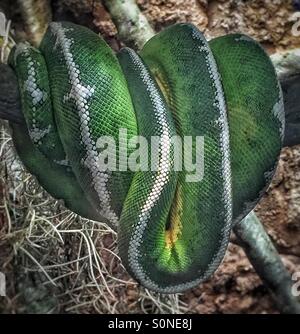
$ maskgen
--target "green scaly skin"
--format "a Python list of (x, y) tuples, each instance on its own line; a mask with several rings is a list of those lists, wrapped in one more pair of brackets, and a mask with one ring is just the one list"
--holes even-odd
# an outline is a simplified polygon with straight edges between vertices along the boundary
[(284, 111), (282, 91), (276, 76), (272, 62), (260, 45), (249, 37), (238, 34), (234, 34), (211, 40), (210, 45), (220, 71), (228, 108), (228, 115), (230, 130), (230, 144), (233, 191), (233, 216), (235, 221), (239, 221), (248, 214), (262, 196), (272, 177), (275, 168), (274, 159), (280, 153), (284, 132)]
[(36, 176), (39, 183), (51, 194), (58, 199), (63, 199), (67, 207), (74, 212), (84, 217), (97, 221), (100, 217), (96, 210), (90, 204), (86, 199), (84, 194), (76, 179), (68, 162), (58, 134), (53, 111), (49, 83), (48, 74), (45, 61), (40, 51), (26, 43), (20, 43), (18, 47), (13, 49), (9, 58), (9, 62), (15, 69), (18, 75), (18, 79), (23, 112), (26, 120), (27, 126), (15, 124), (11, 124), (14, 145), (21, 159), (29, 171)]
[[(220, 264), (227, 247), (232, 226), (253, 209), (272, 178), (281, 147), (284, 128), (283, 98), (272, 63), (261, 47), (249, 37), (240, 34), (224, 36), (207, 42), (204, 37), (192, 24), (179, 24), (168, 28), (151, 39), (138, 56), (132, 49), (123, 49), (116, 57), (104, 41), (88, 29), (69, 23), (51, 23), (38, 51), (23, 43), (13, 52), (10, 61), (18, 76), (24, 116), (28, 127), (12, 125), (15, 146), (25, 165), (51, 195), (64, 200), (67, 207), (85, 217), (105, 222), (118, 229), (119, 249), (122, 260), (129, 273), (146, 288), (165, 293), (181, 292), (198, 284), (210, 276)], [(108, 159), (122, 148), (137, 133), (151, 142), (151, 136), (160, 136), (160, 143), (156, 149), (158, 170), (144, 171), (142, 161), (140, 171), (127, 171), (127, 166), (116, 161), (116, 171), (101, 170), (98, 159), (99, 153), (106, 149)], [(192, 172), (174, 170), (176, 156), (171, 138), (176, 135), (182, 139), (186, 136), (192, 136), (192, 161), (201, 158), (196, 151), (195, 137), (204, 137), (204, 173), (191, 180)], [(100, 136), (112, 136), (116, 143), (116, 152), (110, 146), (106, 148), (97, 145)], [(119, 132), (122, 128), (127, 130), (119, 143)], [(135, 150), (131, 146), (127, 153), (127, 157)], [(184, 147), (183, 154), (188, 153), (188, 147)]]

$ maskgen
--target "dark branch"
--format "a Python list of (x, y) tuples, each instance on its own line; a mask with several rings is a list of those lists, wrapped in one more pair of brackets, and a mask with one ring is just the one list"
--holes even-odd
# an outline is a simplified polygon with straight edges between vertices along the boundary
[(254, 212), (251, 212), (246, 218), (235, 225), (234, 231), (249, 260), (264, 283), (268, 288), (282, 313), (295, 314), (300, 314), (300, 300), (292, 295), (292, 282), (290, 274), (286, 270), (277, 251)]
[(15, 123), (24, 123), (25, 121), (21, 109), (20, 97), (19, 92), (17, 79), (15, 74), (12, 69), (8, 66), (4, 64), (0, 64), (0, 118), (8, 120)]
[(284, 143), (285, 146), (290, 146), (300, 144), (300, 93), (299, 95), (300, 89), (300, 75), (294, 75), (281, 81), (281, 85), (283, 90), (284, 95), (285, 107), (286, 127)]

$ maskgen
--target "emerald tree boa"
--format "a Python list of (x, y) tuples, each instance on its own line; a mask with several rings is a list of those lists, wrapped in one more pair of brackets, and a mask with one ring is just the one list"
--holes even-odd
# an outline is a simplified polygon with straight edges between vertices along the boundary
[[(197, 28), (190, 24), (179, 24), (169, 27), (149, 40), (139, 54), (125, 47), (116, 56), (101, 37), (86, 28), (69, 23), (55, 23), (51, 23), (38, 50), (26, 43), (21, 43), (12, 51), (9, 61), (17, 75), (26, 125), (11, 124), (14, 143), (20, 157), (29, 171), (36, 176), (39, 182), (53, 197), (63, 200), (69, 209), (86, 218), (107, 223), (118, 231), (119, 252), (126, 269), (136, 280), (149, 289), (165, 293), (175, 293), (191, 288), (209, 277), (219, 265), (227, 248), (232, 227), (252, 210), (270, 183), (281, 148), (284, 131), (284, 116), (282, 92), (271, 61), (261, 46), (248, 36), (236, 34), (219, 37), (208, 42)], [(202, 158), (204, 168), (200, 179), (189, 181), (190, 172), (184, 168), (176, 169), (175, 162), (181, 159), (188, 150), (190, 162)], [(150, 155), (141, 142), (150, 143), (153, 137), (158, 138), (155, 146), (156, 168), (143, 168), (141, 160), (150, 162)], [(187, 146), (177, 150), (172, 138), (192, 139)], [(135, 170), (129, 168), (129, 156), (139, 165)], [(199, 137), (203, 138), (200, 153), (196, 144)], [(109, 159), (115, 168), (104, 168)], [(115, 158), (123, 155), (124, 160)]]

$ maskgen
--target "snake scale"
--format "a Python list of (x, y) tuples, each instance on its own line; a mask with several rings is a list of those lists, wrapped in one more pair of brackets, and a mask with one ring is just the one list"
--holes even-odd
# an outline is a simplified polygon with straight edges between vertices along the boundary
[[(38, 50), (26, 43), (20, 43), (12, 51), (9, 60), (17, 75), (26, 125), (11, 124), (14, 144), (21, 159), (27, 168), (53, 197), (63, 200), (69, 209), (86, 218), (107, 223), (118, 230), (118, 245), (121, 258), (128, 272), (145, 287), (163, 293), (175, 293), (191, 288), (209, 277), (219, 265), (227, 248), (232, 227), (252, 210), (268, 186), (273, 175), (281, 148), (284, 131), (284, 111), (282, 93), (273, 65), (262, 47), (250, 37), (240, 34), (225, 35), (208, 42), (197, 28), (190, 24), (176, 24), (159, 33), (148, 41), (139, 54), (126, 47), (116, 55), (101, 37), (84, 27), (65, 22), (52, 22), (49, 27)], [(104, 151), (104, 146), (99, 145), (99, 138), (106, 138), (116, 143), (114, 150), (105, 146), (108, 157), (119, 154), (127, 157), (135, 152), (134, 146), (125, 145), (135, 136), (141, 136), (149, 142), (154, 135), (160, 139), (155, 149), (158, 168), (144, 171), (142, 165), (133, 172), (126, 164), (116, 161), (117, 169), (104, 170), (99, 163), (100, 153)], [(177, 156), (172, 140), (173, 136), (197, 138), (204, 137), (202, 154), (204, 169), (201, 181), (186, 181), (190, 171), (174, 169)], [(197, 158), (197, 152), (192, 152), (192, 160)], [(197, 145), (191, 141), (192, 150)], [(124, 144), (129, 150), (124, 153)]]

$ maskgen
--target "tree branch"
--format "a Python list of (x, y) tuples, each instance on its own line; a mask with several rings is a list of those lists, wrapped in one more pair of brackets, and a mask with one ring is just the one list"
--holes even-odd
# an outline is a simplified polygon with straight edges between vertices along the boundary
[(276, 69), (279, 79), (282, 80), (288, 79), (288, 78), (297, 74), (300, 74), (300, 48), (296, 49), (294, 49), (279, 53), (274, 53), (276, 54), (271, 55), (271, 59)]
[(273, 63), (276, 69), (278, 76), (280, 80), (284, 95), (286, 127), (284, 145), (289, 146), (300, 144), (300, 97), (299, 93), (300, 89), (300, 49), (293, 49), (285, 52), (274, 54), (271, 57)]
[(283, 313), (300, 314), (300, 300), (297, 300), (292, 294), (292, 284), (291, 277), (285, 268), (277, 251), (261, 223), (254, 212), (251, 212), (245, 219), (235, 225), (234, 231), (240, 244), (243, 248), (249, 260), (264, 283), (268, 288), (277, 304), (279, 310)]
[(139, 9), (137, 5), (135, 0), (102, 0), (102, 2), (110, 13), (113, 21), (117, 27), (119, 38), (126, 44), (136, 49), (141, 49), (146, 42), (155, 34), (147, 19), (142, 13)]
[(52, 14), (49, 0), (18, 0), (18, 4), (21, 10), (21, 13), (28, 37), (27, 37), (31, 44), (38, 46), (48, 26), (52, 19)]
[(286, 129), (285, 130), (284, 146), (291, 146), (295, 145), (300, 144), (300, 93), (299, 95), (300, 89), (300, 74), (294, 75), (284, 77), (281, 81), (282, 90), (283, 90), (285, 110)]
[(25, 122), (21, 109), (21, 103), (20, 98), (17, 78), (13, 70), (9, 66), (4, 64), (0, 64), (0, 93), (1, 91), (0, 98), (0, 118), (8, 120), (15, 123), (21, 124)]

